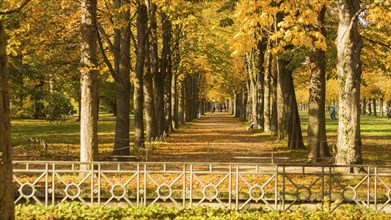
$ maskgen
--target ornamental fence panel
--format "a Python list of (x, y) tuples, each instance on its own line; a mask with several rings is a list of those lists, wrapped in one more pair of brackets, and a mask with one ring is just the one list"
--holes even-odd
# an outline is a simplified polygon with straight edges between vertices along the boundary
[(293, 164), (219, 163), (139, 162), (97, 162), (91, 163), (39, 161), (14, 161), (13, 166), (13, 181), (15, 192), (15, 204), (33, 203), (45, 206), (58, 204), (62, 202), (78, 201), (86, 205), (116, 206), (121, 205), (133, 205), (148, 206), (156, 204), (167, 206), (173, 206), (179, 209), (201, 206), (209, 206), (240, 210), (252, 208), (260, 208), (284, 211), (300, 208), (313, 209), (325, 209), (331, 212), (347, 204), (352, 204), (364, 209), (382, 210), (391, 212), (391, 166), (360, 165), (350, 166)]

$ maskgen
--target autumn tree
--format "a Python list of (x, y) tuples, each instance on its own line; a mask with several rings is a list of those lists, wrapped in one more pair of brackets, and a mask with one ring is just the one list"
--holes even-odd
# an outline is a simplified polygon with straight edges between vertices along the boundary
[(9, 83), (8, 63), (7, 52), (7, 38), (3, 19), (5, 15), (19, 12), (22, 8), (26, 6), (29, 0), (24, 0), (16, 7), (9, 9), (2, 9), (3, 5), (1, 1), (0, 6), (0, 179), (0, 211), (2, 219), (14, 219), (14, 200), (12, 182), (12, 154), (11, 150), (10, 121)]
[(7, 22), (7, 30), (9, 37), (8, 45), (9, 53), (9, 64), (11, 97), (11, 113), (12, 117), (33, 118), (45, 118), (51, 120), (56, 120), (71, 110), (77, 109), (77, 106), (70, 106), (71, 100), (78, 102), (80, 86), (78, 65), (80, 61), (80, 32), (78, 31), (80, 26), (80, 15), (76, 2), (68, 2), (60, 4), (60, 0), (50, 1), (39, 1), (41, 2), (32, 1), (23, 13), (15, 14), (10, 22)]

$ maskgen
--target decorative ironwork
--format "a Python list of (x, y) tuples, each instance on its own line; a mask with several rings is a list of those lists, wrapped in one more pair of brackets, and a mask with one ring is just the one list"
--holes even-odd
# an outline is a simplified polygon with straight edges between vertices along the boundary
[[(131, 163), (97, 162), (93, 163), (61, 162), (17, 161), (14, 165), (14, 173), (13, 177), (16, 196), (15, 203), (34, 203), (42, 205), (56, 205), (61, 202), (77, 200), (86, 205), (101, 205), (106, 206), (111, 203), (148, 206), (154, 204), (170, 204), (180, 209), (196, 206), (218, 206), (233, 209), (244, 209), (256, 207), (261, 207), (272, 210), (291, 210), (305, 205), (318, 204), (331, 212), (346, 204), (354, 204), (363, 209), (371, 208), (377, 210), (391, 210), (391, 166), (353, 166), (278, 164), (230, 164), (208, 163)], [(350, 173), (350, 170), (366, 171), (359, 173)]]

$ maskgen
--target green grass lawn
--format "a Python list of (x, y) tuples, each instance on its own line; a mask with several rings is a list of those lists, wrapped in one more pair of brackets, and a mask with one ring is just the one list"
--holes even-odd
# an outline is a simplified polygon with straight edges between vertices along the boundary
[[(46, 142), (48, 149), (46, 157), (54, 157), (66, 159), (73, 159), (70, 157), (78, 157), (80, 138), (80, 123), (76, 121), (76, 117), (71, 117), (59, 122), (50, 122), (46, 120), (19, 119), (11, 121), (12, 128), (11, 133), (12, 145), (15, 150), (15, 155), (20, 156), (27, 156), (28, 153), (31, 156), (41, 156), (45, 153), (44, 151), (42, 141)], [(103, 155), (109, 155), (113, 148), (115, 129), (115, 117), (110, 114), (101, 114), (99, 115), (98, 128), (99, 150)], [(131, 126), (133, 123), (131, 117)], [(131, 128), (131, 133), (133, 129)]]
[[(391, 165), (391, 121), (385, 117), (362, 115), (361, 118), (362, 151), (364, 163), (382, 164), (386, 164)], [(337, 138), (338, 120), (333, 120), (329, 118), (326, 112), (326, 124), (327, 140), (329, 144), (334, 145), (337, 143)], [(308, 116), (307, 112), (300, 112), (300, 115), (304, 138), (306, 139), (307, 135), (308, 120)]]

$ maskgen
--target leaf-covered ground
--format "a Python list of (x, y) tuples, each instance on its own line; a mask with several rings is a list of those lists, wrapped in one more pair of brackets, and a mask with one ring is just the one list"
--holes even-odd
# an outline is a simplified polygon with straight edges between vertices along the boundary
[[(277, 144), (266, 136), (262, 136), (256, 135), (256, 131), (248, 131), (246, 127), (236, 118), (226, 112), (218, 112), (212, 113), (208, 112), (199, 119), (193, 121), (188, 128), (183, 131), (171, 134), (167, 141), (157, 147), (153, 152), (149, 159), (161, 161), (183, 161), (206, 162), (261, 162), (270, 162), (273, 147)], [(241, 157), (246, 157), (245, 159)]]

